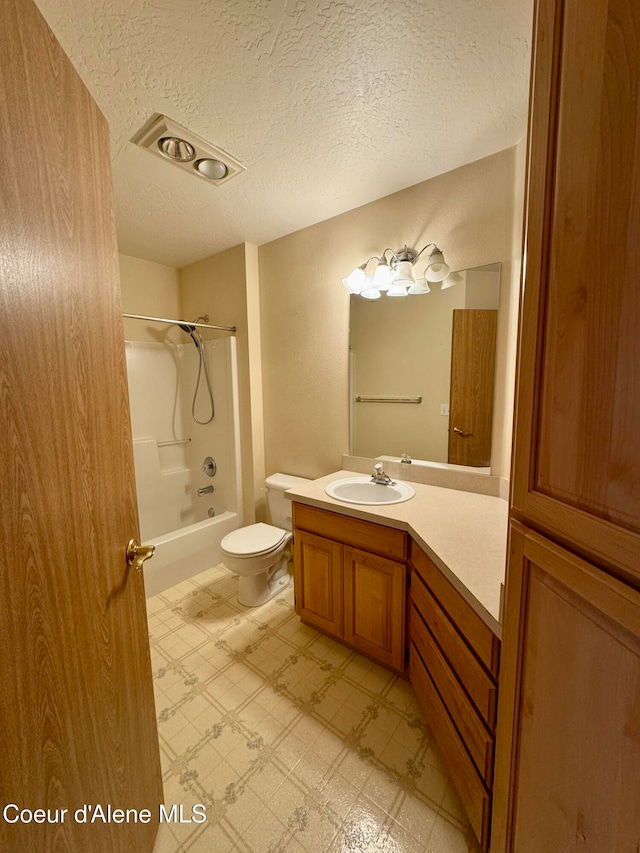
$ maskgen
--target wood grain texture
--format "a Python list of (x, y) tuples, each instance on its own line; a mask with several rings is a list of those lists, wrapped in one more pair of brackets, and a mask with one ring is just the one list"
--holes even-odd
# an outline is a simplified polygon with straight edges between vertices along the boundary
[(501, 641), (480, 618), (429, 557), (412, 540), (410, 546), (410, 561), (413, 568), (429, 588), (458, 630), (469, 644), (472, 650), (488, 670), (497, 678), (499, 673)]
[(404, 668), (404, 655), (406, 568), (405, 564), (345, 546), (343, 550), (344, 594), (344, 637), (345, 641), (393, 669), (401, 672)]
[(472, 827), (484, 851), (488, 851), (490, 824), (491, 799), (463, 743), (433, 682), (416, 646), (412, 643), (410, 659), (410, 677), (415, 690), (418, 702), (438, 744), (443, 761), (450, 775)]
[(422, 581), (418, 575), (413, 576), (411, 588), (411, 600), (417, 611), (433, 635), (449, 664), (483, 718), (488, 722), (494, 717), (497, 698), (497, 688), (494, 680), (481, 665), (451, 621)]
[(640, 35), (640, 7), (625, 0), (597, 0), (586, 7), (575, 0), (539, 0), (532, 104), (526, 246), (526, 275), (522, 313), (515, 437), (513, 504), (516, 515), (625, 579), (640, 578), (640, 437), (637, 427), (640, 410), (640, 304), (636, 294), (640, 268)]
[(296, 612), (305, 621), (322, 629), (339, 638), (343, 636), (342, 546), (331, 540), (304, 531), (294, 530), (294, 576)]
[(524, 633), (521, 629), (526, 617), (526, 596), (523, 591), (528, 583), (527, 565), (524, 561), (524, 551), (526, 528), (518, 522), (512, 520), (509, 529), (507, 572), (505, 587), (505, 607), (502, 636), (502, 647), (496, 740), (491, 838), (491, 853), (503, 853), (510, 849), (512, 833), (513, 804), (515, 800), (516, 772), (516, 753), (514, 748), (519, 722), (519, 699), (521, 684)]
[(550, 849), (580, 849), (588, 852), (634, 850), (640, 839), (640, 813), (637, 806), (640, 759), (640, 594), (530, 531), (525, 536), (524, 559), (527, 564), (527, 617), (520, 627), (523, 634), (519, 725), (516, 742), (518, 774), (515, 801), (513, 850), (524, 853)]
[[(475, 309), (455, 309), (453, 313), (448, 454), (448, 463), (482, 467), (489, 466), (491, 461), (491, 444), (493, 413), (497, 317), (497, 310)], [(463, 435), (453, 431), (455, 426), (463, 430)]]
[(636, 531), (640, 531), (640, 305), (637, 288), (640, 277), (640, 19), (640, 6), (627, 0), (594, 0), (586, 5), (576, 0), (565, 0), (560, 73), (553, 202), (548, 230), (547, 313), (542, 371), (542, 387), (536, 479), (536, 488), (572, 505)]
[(411, 636), (442, 700), (446, 707), (454, 724), (478, 771), (490, 789), (493, 777), (494, 738), (478, 712), (469, 699), (461, 683), (449, 665), (433, 636), (415, 608), (413, 606), (411, 617)]
[(0, 820), (0, 847), (5, 850), (113, 853), (152, 850), (162, 792), (142, 576), (129, 573), (123, 557), (127, 540), (138, 532), (114, 223), (113, 219), (107, 125), (31, 0), (1, 0), (3, 37), (0, 41), (0, 138), (4, 152), (0, 165), (0, 415), (3, 437), (0, 447), (0, 668), (3, 674), (0, 689), (0, 799), (32, 807), (74, 809), (88, 802), (152, 810), (151, 825), (80, 824), (70, 819), (62, 825), (10, 825)]
[(346, 516), (294, 502), (293, 507), (294, 524), (298, 528), (324, 536), (354, 547), (397, 560), (406, 560), (408, 552), (408, 537), (406, 533), (386, 526)]

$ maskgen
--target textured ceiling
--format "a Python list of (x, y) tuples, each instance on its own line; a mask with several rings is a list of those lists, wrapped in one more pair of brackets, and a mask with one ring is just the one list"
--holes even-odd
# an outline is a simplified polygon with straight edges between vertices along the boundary
[[(38, 0), (41, 10), (109, 121), (112, 140), (113, 174), (120, 251), (179, 267), (244, 241), (261, 244), (515, 144), (525, 134), (532, 0), (367, 0), (260, 0), (236, 2), (209, 0)], [(165, 114), (244, 162), (248, 170), (221, 187), (213, 187), (134, 146), (129, 140), (154, 112)]]

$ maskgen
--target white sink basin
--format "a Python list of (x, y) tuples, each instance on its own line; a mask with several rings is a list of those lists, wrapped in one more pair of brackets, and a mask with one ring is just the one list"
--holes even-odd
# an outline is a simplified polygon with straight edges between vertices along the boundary
[(332, 498), (348, 503), (364, 505), (384, 505), (400, 503), (411, 499), (415, 494), (414, 488), (404, 482), (396, 482), (392, 485), (384, 485), (371, 482), (371, 476), (364, 476), (341, 479), (333, 482), (325, 486), (325, 493)]

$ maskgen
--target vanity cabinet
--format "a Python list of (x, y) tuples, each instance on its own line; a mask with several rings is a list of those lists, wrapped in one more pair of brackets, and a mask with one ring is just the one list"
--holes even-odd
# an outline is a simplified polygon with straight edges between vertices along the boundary
[(342, 516), (332, 512), (294, 503), (293, 508), (294, 543), (294, 573), (296, 612), (303, 621), (339, 639), (380, 663), (398, 671), (404, 670), (405, 641), (405, 618), (407, 563), (407, 534), (381, 525)]
[(480, 618), (429, 557), (411, 541), (410, 677), (426, 720), (432, 731), (475, 833), (483, 849), (488, 849), (493, 779), (500, 640)]

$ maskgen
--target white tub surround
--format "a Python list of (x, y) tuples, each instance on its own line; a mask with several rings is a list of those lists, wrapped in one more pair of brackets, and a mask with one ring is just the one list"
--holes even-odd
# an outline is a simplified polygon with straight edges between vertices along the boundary
[(315, 480), (306, 486), (291, 489), (286, 493), (297, 502), (406, 531), (434, 562), (491, 630), (500, 638), (501, 586), (504, 582), (506, 558), (508, 504), (499, 497), (412, 482), (416, 496), (403, 503), (378, 507), (347, 504), (331, 498), (325, 492), (325, 486), (332, 481), (358, 475), (363, 472), (343, 470)]

